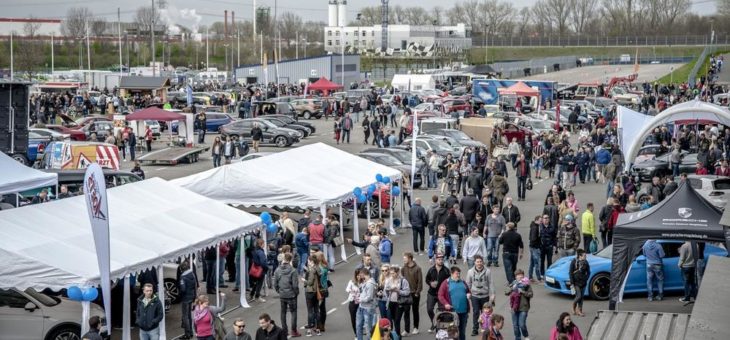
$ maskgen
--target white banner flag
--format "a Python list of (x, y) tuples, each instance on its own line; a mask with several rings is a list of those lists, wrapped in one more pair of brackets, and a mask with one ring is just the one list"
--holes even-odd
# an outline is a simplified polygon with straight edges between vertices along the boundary
[(110, 335), (111, 333), (111, 314), (110, 275), (110, 242), (109, 219), (105, 179), (101, 168), (97, 163), (93, 163), (86, 169), (83, 188), (95, 245), (100, 275), (100, 282), (105, 309), (106, 323)]

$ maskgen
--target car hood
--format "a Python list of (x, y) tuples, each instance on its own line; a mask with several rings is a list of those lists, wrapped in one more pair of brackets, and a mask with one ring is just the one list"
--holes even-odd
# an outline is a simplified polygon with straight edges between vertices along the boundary
[[(549, 276), (557, 279), (564, 280), (569, 280), (569, 274), (570, 264), (575, 257), (576, 256), (567, 256), (562, 258), (561, 258), (552, 264), (546, 271), (545, 276)], [(603, 270), (603, 266), (606, 265), (610, 266), (611, 260), (601, 257), (589, 254), (586, 258), (589, 264), (592, 274)]]
[(668, 164), (664, 161), (659, 160), (655, 159), (648, 159), (633, 165), (635, 166), (632, 166), (636, 169), (644, 169), (642, 168), (661, 166), (667, 165)]
[(299, 131), (295, 130), (296, 129), (281, 127), (279, 127), (275, 129), (272, 131), (276, 131), (286, 133), (299, 133)]
[(465, 139), (463, 140), (457, 140), (457, 142), (463, 146), (474, 147), (481, 147), (486, 146), (482, 142), (469, 139)]

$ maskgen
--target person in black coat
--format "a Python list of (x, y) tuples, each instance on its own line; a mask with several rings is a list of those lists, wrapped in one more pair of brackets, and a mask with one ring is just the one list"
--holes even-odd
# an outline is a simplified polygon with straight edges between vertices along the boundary
[(467, 195), (463, 197), (459, 204), (459, 209), (462, 213), (467, 226), (471, 226), (475, 218), (476, 214), (480, 208), (480, 203), (478, 198), (474, 195), (474, 191), (470, 188), (467, 192)]
[(182, 319), (181, 324), (184, 331), (183, 339), (191, 339), (193, 335), (192, 328), (192, 305), (196, 297), (196, 292), (198, 287), (198, 283), (194, 271), (190, 266), (187, 261), (183, 261), (179, 267), (181, 273), (178, 282), (182, 313)]
[[(416, 198), (415, 202), (410, 208), (408, 216), (412, 228), (413, 242), (413, 253), (421, 253), (425, 251), (425, 228), (428, 224), (428, 216), (425, 209), (422, 207), (420, 198)], [(420, 236), (420, 242), (418, 241)]]

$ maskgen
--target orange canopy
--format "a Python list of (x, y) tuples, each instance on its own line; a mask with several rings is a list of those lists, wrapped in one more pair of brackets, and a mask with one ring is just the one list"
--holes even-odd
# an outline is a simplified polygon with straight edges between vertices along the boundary
[(497, 90), (500, 95), (506, 95), (527, 96), (539, 96), (539, 91), (528, 86), (524, 83), (520, 81), (506, 88), (501, 88)]

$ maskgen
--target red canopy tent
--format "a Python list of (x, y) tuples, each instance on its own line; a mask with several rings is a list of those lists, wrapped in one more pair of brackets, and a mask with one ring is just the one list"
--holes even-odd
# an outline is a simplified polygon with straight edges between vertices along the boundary
[(145, 120), (168, 121), (185, 121), (185, 115), (178, 113), (165, 110), (155, 107), (149, 107), (144, 109), (140, 110), (126, 116), (126, 120), (130, 121), (135, 120)]
[(335, 83), (329, 80), (325, 77), (321, 77), (321, 78), (307, 87), (309, 91), (315, 90), (316, 91), (322, 91), (327, 94), (332, 91), (344, 88), (342, 85)]
[[(539, 91), (530, 87), (524, 83), (520, 81), (506, 88), (502, 88), (498, 89), (499, 96), (516, 96), (517, 98), (515, 105), (515, 107), (518, 113), (521, 113), (521, 109), (522, 105), (519, 97), (538, 97), (537, 104), (538, 114), (540, 109)], [(501, 97), (500, 100), (501, 103)]]
[(506, 88), (502, 88), (498, 89), (498, 93), (501, 95), (528, 96), (539, 96), (539, 91), (530, 87), (522, 82), (520, 81)]

